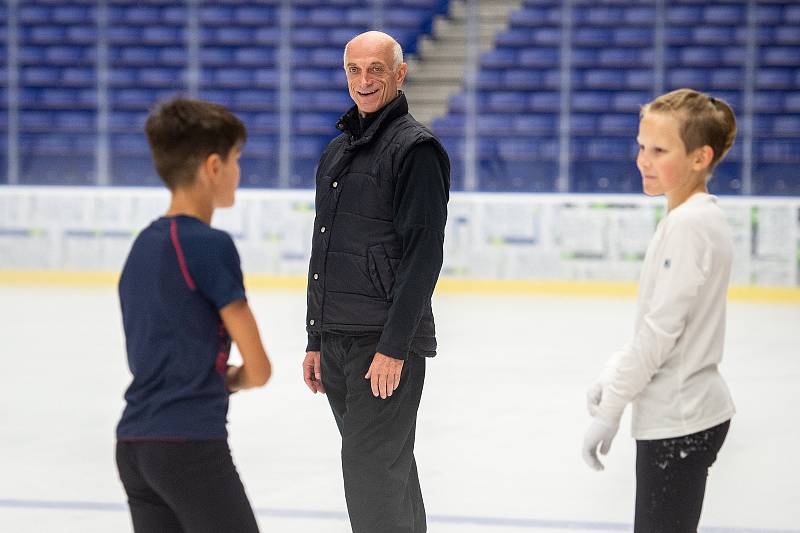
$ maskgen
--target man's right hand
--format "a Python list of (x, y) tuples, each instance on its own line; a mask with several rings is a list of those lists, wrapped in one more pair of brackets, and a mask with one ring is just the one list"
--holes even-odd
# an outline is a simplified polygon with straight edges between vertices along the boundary
[(320, 356), (320, 351), (308, 351), (303, 362), (303, 374), (305, 383), (312, 392), (316, 394), (317, 392), (325, 394), (325, 390), (322, 382)]

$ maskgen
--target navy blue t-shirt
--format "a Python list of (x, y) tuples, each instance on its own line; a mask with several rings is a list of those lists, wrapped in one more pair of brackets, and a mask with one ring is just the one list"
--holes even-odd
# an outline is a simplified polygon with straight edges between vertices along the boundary
[(225, 386), (225, 375), (231, 340), (218, 311), (230, 303), (246, 298), (239, 257), (231, 236), (191, 216), (160, 217), (139, 234), (130, 251), (119, 282), (119, 291), (129, 367), (134, 379), (125, 394), (127, 404), (117, 428), (117, 438), (123, 440), (201, 440), (227, 438), (228, 393)]

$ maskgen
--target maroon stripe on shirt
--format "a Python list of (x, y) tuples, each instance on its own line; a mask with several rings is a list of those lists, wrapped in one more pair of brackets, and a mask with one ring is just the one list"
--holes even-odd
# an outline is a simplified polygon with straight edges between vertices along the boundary
[(190, 290), (195, 291), (196, 287), (194, 282), (188, 270), (182, 248), (179, 241), (177, 231), (177, 220), (172, 218), (170, 228), (170, 234), (173, 246), (174, 246), (182, 274)]

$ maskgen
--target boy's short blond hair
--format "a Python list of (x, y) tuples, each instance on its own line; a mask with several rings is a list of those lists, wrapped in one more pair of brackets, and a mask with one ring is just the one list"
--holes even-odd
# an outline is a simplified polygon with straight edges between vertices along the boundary
[(707, 144), (713, 151), (713, 157), (709, 169), (709, 174), (728, 152), (735, 140), (737, 129), (735, 116), (731, 108), (725, 101), (692, 89), (682, 88), (660, 96), (641, 107), (640, 118), (649, 112), (673, 113), (680, 122), (680, 136), (688, 153)]

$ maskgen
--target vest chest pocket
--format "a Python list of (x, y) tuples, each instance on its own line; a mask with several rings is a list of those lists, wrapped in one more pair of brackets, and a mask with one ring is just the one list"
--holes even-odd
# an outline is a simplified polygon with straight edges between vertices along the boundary
[(393, 290), (395, 282), (395, 275), (396, 269), (400, 262), (400, 258), (392, 258), (388, 256), (384, 247), (381, 243), (368, 247), (367, 254), (368, 271), (371, 282), (378, 293), (382, 298), (391, 299), (393, 295)]

